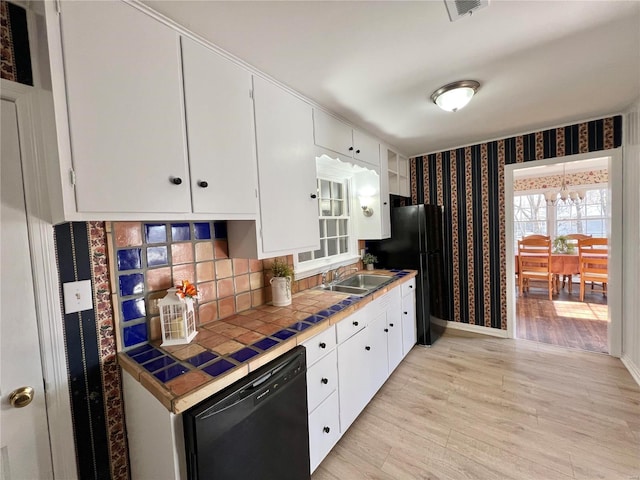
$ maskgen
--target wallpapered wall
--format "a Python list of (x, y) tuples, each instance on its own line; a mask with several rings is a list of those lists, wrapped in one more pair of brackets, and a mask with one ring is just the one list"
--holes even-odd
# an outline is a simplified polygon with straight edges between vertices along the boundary
[[(551, 176), (543, 176), (539, 177), (518, 179), (513, 182), (513, 191), (525, 191), (551, 189), (559, 189), (562, 185), (563, 179), (563, 175), (553, 175)], [(608, 171), (605, 169), (601, 170), (593, 170), (568, 174), (565, 177), (571, 189), (577, 186), (586, 185), (604, 184), (608, 182)]]
[(445, 258), (450, 296), (450, 309), (454, 321), (506, 330), (506, 254), (504, 172), (505, 165), (615, 148), (621, 146), (622, 116), (617, 116), (538, 132), (417, 157), (411, 159), (411, 202), (444, 205), (444, 232)]

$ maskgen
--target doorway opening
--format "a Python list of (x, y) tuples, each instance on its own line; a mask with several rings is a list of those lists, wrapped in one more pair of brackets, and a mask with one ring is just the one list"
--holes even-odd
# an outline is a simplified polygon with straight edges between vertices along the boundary
[[(615, 187), (621, 180), (620, 163), (613, 159), (620, 153), (611, 151), (572, 156), (505, 166), (505, 175), (507, 247), (507, 277), (511, 286), (508, 290), (508, 332), (510, 337), (619, 356), (619, 317), (616, 313), (620, 299), (617, 263), (620, 251), (619, 241), (621, 225), (620, 188)], [(523, 292), (519, 289), (518, 241), (531, 235), (541, 235), (549, 238), (551, 252), (548, 269), (552, 279), (552, 294), (550, 299), (548, 282), (537, 281), (523, 278)], [(607, 270), (610, 278), (605, 282), (584, 282), (584, 294), (581, 294), (580, 257), (575, 237), (594, 239), (606, 238), (609, 249)], [(612, 284), (617, 286), (617, 291), (611, 289)]]

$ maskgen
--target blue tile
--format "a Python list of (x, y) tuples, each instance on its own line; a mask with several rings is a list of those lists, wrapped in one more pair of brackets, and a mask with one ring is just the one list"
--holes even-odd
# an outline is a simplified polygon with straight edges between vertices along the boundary
[(302, 331), (311, 326), (310, 324), (303, 322), (298, 322), (288, 327), (287, 328), (298, 331)]
[(141, 353), (154, 349), (154, 347), (150, 344), (146, 344), (144, 345), (128, 351), (126, 353), (130, 356), (132, 357)]
[(128, 321), (146, 316), (146, 312), (144, 300), (142, 297), (137, 299), (126, 300), (122, 302), (123, 321)]
[(181, 241), (186, 241), (191, 239), (190, 230), (190, 225), (187, 223), (181, 223), (177, 224), (172, 224), (171, 227), (172, 242)]
[(127, 347), (135, 345), (144, 342), (148, 341), (147, 328), (146, 322), (139, 324), (123, 328), (123, 334), (124, 346)]
[(309, 322), (314, 324), (322, 321), (326, 318), (319, 315), (312, 315), (304, 319), (305, 322)]
[(214, 354), (208, 351), (206, 351), (188, 359), (187, 362), (197, 367), (212, 360), (218, 357)]
[(318, 312), (317, 311), (317, 315), (323, 316), (324, 317), (328, 317), (334, 314), (332, 313), (335, 313), (329, 310), (322, 310)]
[(118, 270), (122, 271), (124, 270), (141, 269), (141, 249), (127, 249), (123, 250), (117, 250), (117, 258)]
[(233, 353), (228, 356), (232, 358), (241, 363), (249, 359), (258, 354), (259, 353), (254, 350), (250, 348), (246, 347)]
[(262, 350), (267, 350), (275, 345), (277, 345), (279, 342), (271, 338), (267, 337), (253, 344), (252, 346), (256, 347)]
[(336, 304), (329, 307), (328, 306), (328, 310), (335, 313), (345, 308), (345, 306), (340, 304)]
[(164, 357), (157, 358), (148, 362), (143, 365), (144, 368), (150, 372), (154, 372), (168, 366), (177, 363), (174, 359), (168, 356), (162, 356)]
[(145, 224), (145, 235), (147, 243), (163, 243), (167, 241), (166, 229), (166, 225), (162, 224)]
[[(132, 357), (136, 362), (141, 364), (164, 355), (164, 353), (154, 348), (147, 351), (138, 354)], [(130, 357), (132, 355), (129, 353)]]
[(154, 373), (154, 376), (164, 383), (185, 373), (190, 370), (188, 368), (180, 364), (176, 364), (158, 372)]
[(222, 359), (217, 361), (210, 365), (203, 368), (202, 370), (214, 377), (218, 376), (231, 368), (236, 366), (232, 363), (226, 360)]
[(168, 255), (166, 246), (161, 246), (157, 247), (147, 247), (147, 266), (151, 267), (163, 265), (168, 265)]
[(291, 331), (283, 329), (277, 332), (272, 335), (271, 336), (275, 337), (281, 340), (284, 340), (294, 335), (295, 335), (295, 333)]
[(143, 274), (137, 273), (136, 274), (122, 275), (119, 276), (119, 283), (120, 295), (121, 297), (128, 296), (136, 294), (142, 294), (144, 291), (144, 278)]
[(210, 223), (194, 223), (194, 231), (195, 239), (202, 240), (211, 239), (211, 228)]
[(214, 222), (214, 237), (217, 239), (226, 239), (227, 237), (227, 226), (226, 221), (221, 221), (217, 222)]
[(355, 303), (355, 301), (347, 298), (347, 299), (344, 300), (340, 302), (340, 305), (344, 307), (348, 306), (354, 303)]

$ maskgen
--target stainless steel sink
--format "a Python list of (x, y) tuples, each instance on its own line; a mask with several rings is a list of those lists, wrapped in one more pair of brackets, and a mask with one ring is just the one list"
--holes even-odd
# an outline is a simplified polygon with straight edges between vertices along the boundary
[(337, 282), (334, 286), (345, 287), (354, 287), (359, 289), (370, 290), (374, 289), (392, 280), (395, 277), (382, 275), (361, 274), (357, 274)]
[(364, 288), (349, 286), (334, 284), (336, 285), (329, 285), (319, 288), (326, 290), (349, 294), (354, 295), (362, 296), (366, 295), (369, 291), (368, 289)]

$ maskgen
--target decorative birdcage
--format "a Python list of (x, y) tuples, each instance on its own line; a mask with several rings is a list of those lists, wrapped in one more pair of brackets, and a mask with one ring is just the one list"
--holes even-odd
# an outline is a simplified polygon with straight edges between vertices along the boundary
[(167, 295), (158, 301), (158, 305), (160, 313), (160, 319), (162, 335), (162, 346), (168, 346), (188, 343), (197, 335), (193, 297), (185, 297), (181, 298), (178, 293), (179, 289), (175, 288), (171, 288), (167, 291)]

